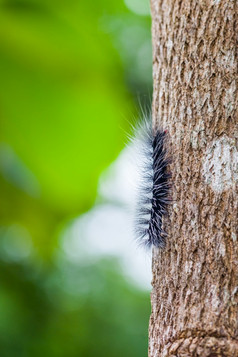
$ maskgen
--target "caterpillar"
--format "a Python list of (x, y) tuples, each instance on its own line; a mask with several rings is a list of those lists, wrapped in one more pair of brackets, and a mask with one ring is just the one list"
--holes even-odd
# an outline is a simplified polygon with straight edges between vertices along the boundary
[(171, 201), (170, 194), (171, 183), (170, 182), (170, 174), (168, 170), (168, 165), (170, 162), (170, 158), (168, 158), (165, 147), (165, 143), (167, 131), (152, 129), (151, 121), (146, 120), (139, 130), (139, 144), (141, 148), (140, 152), (140, 156), (142, 159), (142, 164), (140, 165), (141, 181), (139, 185), (138, 196), (136, 208), (135, 229), (136, 236), (139, 242), (148, 247), (154, 246), (160, 248), (164, 247), (166, 242), (166, 233), (162, 226), (163, 217), (168, 214), (168, 207)]

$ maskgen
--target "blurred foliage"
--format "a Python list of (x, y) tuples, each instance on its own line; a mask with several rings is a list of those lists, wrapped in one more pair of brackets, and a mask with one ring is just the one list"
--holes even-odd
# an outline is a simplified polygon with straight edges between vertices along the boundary
[(10, 268), (2, 261), (0, 265), (0, 273), (1, 281), (5, 288), (0, 291), (0, 335), (1, 357), (18, 356), (49, 356), (54, 357), (75, 356), (110, 356), (114, 357), (129, 356), (145, 356), (147, 352), (147, 328), (150, 304), (148, 294), (135, 289), (124, 281), (115, 262), (105, 260), (95, 265), (83, 266), (76, 266), (66, 262), (62, 262), (51, 271), (46, 271), (42, 274), (29, 272), (29, 266), (18, 264), (12, 264)]
[(147, 1), (121, 0), (101, 0), (96, 2), (72, 0), (0, 0), (0, 191), (1, 197), (0, 220), (0, 264), (1, 274), (0, 309), (0, 356), (36, 356), (44, 354), (48, 356), (141, 356), (146, 354), (146, 334), (148, 318), (148, 295), (131, 288), (120, 274), (116, 263), (103, 261), (94, 266), (75, 266), (63, 259), (56, 264), (59, 234), (70, 219), (89, 209), (95, 200), (99, 175), (116, 157), (125, 144), (129, 123), (125, 118), (131, 117), (134, 110), (133, 100), (145, 94), (148, 99), (151, 89), (151, 63), (150, 20)]
[(50, 251), (51, 242), (48, 238), (53, 236), (56, 225), (68, 216), (77, 214), (89, 208), (94, 202), (99, 174), (116, 156), (123, 145), (128, 124), (125, 118), (130, 117), (133, 111), (131, 97), (140, 93), (142, 87), (149, 91), (151, 82), (150, 37), (150, 20), (146, 17), (139, 17), (130, 12), (122, 1), (115, 2), (103, 0), (94, 3), (71, 0), (63, 1), (21, 0), (1, 1), (0, 20), (0, 73), (1, 77), (0, 96), (1, 131), (0, 166), (3, 178), (1, 196), (3, 200), (2, 209), (2, 219), (4, 224), (9, 224), (13, 218), (27, 227), (39, 252), (43, 255)]

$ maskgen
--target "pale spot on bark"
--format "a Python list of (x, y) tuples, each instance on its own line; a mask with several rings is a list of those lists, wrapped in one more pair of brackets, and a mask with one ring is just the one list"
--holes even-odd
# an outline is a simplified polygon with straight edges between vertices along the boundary
[(235, 99), (236, 101), (235, 95), (237, 87), (236, 85), (236, 81), (233, 81), (230, 86), (226, 91), (225, 101), (224, 104), (226, 108), (226, 112), (227, 116), (231, 115), (232, 111), (233, 112), (235, 104)]
[(186, 261), (185, 266), (185, 271), (187, 274), (191, 273), (192, 265), (193, 267), (193, 262), (191, 261)]
[(205, 159), (203, 165), (203, 174), (205, 181), (215, 192), (220, 193), (228, 189), (237, 181), (238, 177), (238, 153), (235, 145), (235, 141), (227, 136), (224, 136), (221, 138), (213, 141), (210, 147), (207, 149)]
[(193, 131), (192, 132), (190, 141), (193, 149), (198, 149), (205, 146), (206, 143), (205, 130), (204, 122), (202, 120), (202, 122), (195, 126)]
[(233, 232), (231, 233), (231, 237), (234, 243), (235, 242), (237, 241), (237, 235)]
[(220, 255), (224, 257), (226, 253), (226, 249), (224, 244), (222, 243), (221, 242), (219, 249), (219, 251)]
[(179, 211), (177, 203), (175, 203), (174, 202), (173, 207), (174, 210), (177, 214)]
[(220, 301), (217, 290), (217, 286), (215, 285), (211, 285), (210, 290), (208, 294), (207, 299), (206, 298), (207, 303), (210, 303), (211, 309), (215, 311), (217, 311), (217, 309), (219, 305)]

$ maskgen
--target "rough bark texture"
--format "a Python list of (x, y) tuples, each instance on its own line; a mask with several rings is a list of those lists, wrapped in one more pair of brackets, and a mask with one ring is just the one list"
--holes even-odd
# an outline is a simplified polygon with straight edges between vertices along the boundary
[(168, 244), (164, 251), (153, 250), (153, 273), (152, 310), (150, 326), (149, 357), (160, 356), (238, 356), (238, 167), (237, 85), (238, 73), (237, 34), (238, 0), (151, 0), (153, 39), (153, 55), (154, 89), (153, 114), (154, 125), (159, 125), (168, 130), (169, 138), (168, 149), (172, 156), (171, 166), (174, 203), (171, 207), (170, 214), (164, 223), (168, 236)]

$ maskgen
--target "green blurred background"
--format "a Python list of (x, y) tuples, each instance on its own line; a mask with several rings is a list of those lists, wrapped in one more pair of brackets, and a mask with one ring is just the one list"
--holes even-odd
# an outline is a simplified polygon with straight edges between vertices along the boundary
[[(100, 0), (96, 1), (66, 0), (0, 0), (0, 180), (1, 200), (0, 257), (0, 357), (49, 356), (53, 357), (100, 356), (147, 356), (147, 333), (150, 310), (149, 292), (126, 276), (119, 258), (112, 254), (102, 254), (96, 258), (90, 258), (90, 251), (81, 259), (71, 259), (64, 247), (70, 239), (73, 229), (68, 229), (86, 212), (110, 201), (110, 207), (119, 205), (113, 197), (103, 197), (98, 190), (99, 179), (125, 146), (138, 101), (145, 106), (151, 95), (152, 82), (151, 73), (151, 45), (149, 0)], [(84, 234), (76, 233), (80, 250), (84, 245)], [(98, 235), (99, 240), (103, 239), (103, 228)]]

